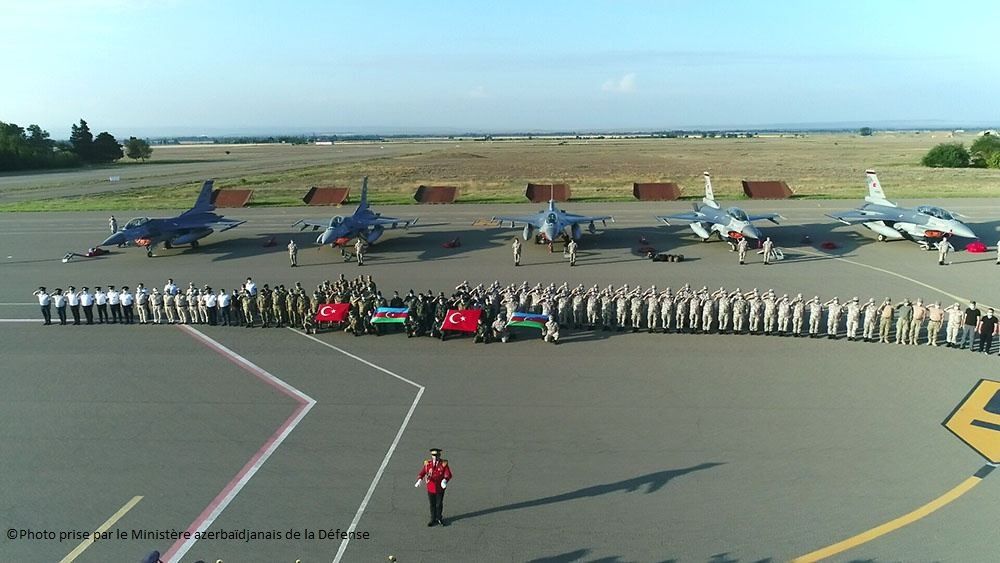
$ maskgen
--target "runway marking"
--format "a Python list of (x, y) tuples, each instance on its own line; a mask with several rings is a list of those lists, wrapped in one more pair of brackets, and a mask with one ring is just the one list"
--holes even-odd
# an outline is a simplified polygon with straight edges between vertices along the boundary
[(178, 562), (196, 542), (195, 533), (205, 531), (226, 508), (311, 409), (316, 404), (315, 400), (196, 329), (186, 325), (178, 325), (179, 328), (206, 346), (228, 359), (241, 368), (297, 402), (299, 406), (277, 429), (241, 469), (195, 519), (186, 530), (191, 533), (191, 538), (186, 540), (178, 539), (163, 556), (162, 560), (166, 563)]
[(966, 301), (968, 298), (963, 297), (952, 294), (944, 290), (921, 281), (890, 270), (840, 257), (804, 249), (798, 248), (797, 250), (815, 256), (829, 258), (880, 272), (903, 279), (940, 293), (958, 301)]
[(976, 486), (996, 468), (992, 465), (987, 464), (974, 474), (955, 487), (928, 503), (902, 516), (837, 543), (831, 545), (793, 559), (793, 563), (811, 563), (828, 558), (873, 540), (919, 520), (952, 502)]
[(342, 541), (332, 563), (339, 563), (346, 551), (351, 533), (355, 531), (378, 484), (425, 390), (425, 387), (391, 371), (361, 358), (336, 346), (293, 328), (288, 329), (311, 340), (338, 352), (417, 388), (417, 393), (367, 491), (347, 531), (346, 536)]
[(59, 563), (70, 563), (85, 551), (88, 547), (94, 543), (94, 536), (105, 532), (137, 504), (144, 497), (140, 496), (135, 496), (127, 502), (90, 535), (92, 536), (82, 541), (77, 547), (63, 558)]

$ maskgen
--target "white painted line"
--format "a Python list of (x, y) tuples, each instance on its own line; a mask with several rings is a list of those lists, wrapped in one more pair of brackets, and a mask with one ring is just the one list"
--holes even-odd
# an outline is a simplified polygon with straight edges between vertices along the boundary
[[(0, 323), (33, 323), (40, 322), (44, 323), (44, 319), (40, 318), (35, 318), (31, 319), (0, 319)], [(53, 324), (58, 324), (58, 319), (57, 321)]]
[(299, 403), (298, 407), (278, 428), (275, 432), (198, 516), (186, 530), (191, 533), (191, 538), (186, 540), (178, 539), (164, 555), (161, 559), (166, 563), (178, 562), (196, 542), (195, 533), (207, 530), (225, 509), (316, 403), (315, 400), (194, 328), (186, 325), (178, 325), (179, 328), (253, 375)]
[(816, 256), (838, 260), (850, 264), (866, 268), (877, 271), (906, 280), (913, 283), (940, 293), (958, 301), (966, 301), (969, 299), (948, 292), (944, 290), (926, 283), (893, 271), (840, 257), (799, 248), (799, 251)]
[(347, 531), (346, 537), (342, 541), (332, 563), (340, 563), (348, 546), (350, 536), (355, 531), (380, 480), (424, 392), (425, 387), (382, 367), (372, 363), (331, 344), (295, 329), (288, 328), (294, 332), (395, 378), (416, 387), (418, 391), (408, 411), (378, 469)]

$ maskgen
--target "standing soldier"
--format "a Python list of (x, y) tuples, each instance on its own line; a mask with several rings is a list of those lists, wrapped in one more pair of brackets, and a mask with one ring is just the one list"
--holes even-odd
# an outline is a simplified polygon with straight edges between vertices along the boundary
[(880, 316), (879, 333), (880, 343), (889, 343), (890, 328), (893, 320), (895, 310), (892, 305), (891, 299), (887, 297), (880, 306)]
[(654, 284), (645, 294), (646, 306), (647, 328), (649, 333), (656, 332), (660, 317), (660, 297)]
[(515, 236), (511, 247), (513, 252), (514, 266), (519, 266), (521, 257), (521, 250), (522, 246), (520, 240)]
[(785, 336), (789, 333), (788, 331), (791, 312), (791, 300), (786, 293), (778, 300), (777, 305), (778, 329), (778, 334), (781, 336)]
[(774, 244), (768, 236), (763, 243), (764, 265), (769, 265), (774, 247)]
[(37, 297), (44, 322), (43, 325), (51, 325), (51, 297), (47, 292), (45, 287), (40, 287), (32, 294)]
[(629, 300), (629, 292), (628, 285), (626, 284), (616, 293), (615, 308), (617, 316), (616, 323), (616, 327), (619, 332), (624, 331), (628, 324)]
[(414, 486), (419, 488), (421, 483), (425, 483), (429, 500), (431, 519), (426, 526), (447, 525), (443, 519), (443, 500), (446, 487), (453, 476), (447, 460), (440, 458), (442, 452), (441, 448), (432, 448), (430, 451), (432, 458), (423, 462), (422, 468), (418, 474), (418, 478)]
[(67, 300), (73, 320), (73, 325), (80, 325), (80, 296), (74, 286), (69, 286), (66, 295)]
[(896, 326), (896, 343), (901, 345), (906, 343), (913, 316), (913, 308), (909, 299), (906, 299), (895, 308), (899, 311)]
[(866, 342), (871, 342), (875, 341), (874, 333), (877, 327), (877, 323), (879, 308), (874, 302), (874, 298), (869, 298), (863, 308), (864, 313), (863, 328), (863, 340)]
[(149, 318), (148, 303), (149, 299), (149, 295), (144, 291), (137, 289), (136, 294), (136, 307), (140, 324), (144, 325), (148, 324)]
[(800, 337), (802, 333), (805, 309), (805, 303), (802, 294), (798, 293), (791, 303), (792, 309), (792, 337)]
[(746, 311), (746, 303), (745, 296), (738, 287), (732, 296), (733, 331), (734, 334), (743, 334), (745, 329)]
[(850, 300), (846, 306), (847, 330), (847, 341), (853, 341), (857, 340), (857, 332), (859, 327), (861, 315), (861, 307), (859, 299), (856, 296)]
[(717, 291), (712, 294), (715, 302), (718, 313), (718, 325), (717, 329), (719, 334), (725, 334), (729, 327), (731, 312), (731, 307), (730, 294), (726, 291), (724, 287), (720, 287)]
[(163, 295), (160, 293), (158, 288), (154, 288), (153, 292), (149, 300), (152, 312), (153, 324), (161, 324), (163, 317)]
[(220, 289), (218, 293), (217, 300), (220, 324), (223, 326), (230, 326), (232, 323), (231, 308), (232, 299), (231, 295), (227, 293), (225, 289)]
[(681, 333), (685, 332), (685, 323), (687, 316), (687, 309), (691, 296), (686, 287), (678, 291), (675, 298), (674, 305), (675, 316), (674, 329), (677, 333)]
[(82, 310), (86, 320), (87, 325), (93, 325), (93, 312), (94, 296), (89, 293), (89, 287), (83, 287), (80, 294), (80, 301)]
[(909, 345), (917, 345), (919, 341), (919, 335), (922, 324), (927, 315), (927, 308), (924, 307), (922, 299), (918, 299), (915, 306), (913, 308), (913, 315), (910, 327), (910, 332)]
[(632, 332), (634, 333), (640, 330), (642, 321), (643, 297), (639, 292), (640, 288), (638, 286), (631, 295), (630, 302), (630, 314), (632, 325)]
[(702, 292), (706, 289), (703, 287), (701, 291), (691, 294), (688, 303), (688, 318), (689, 328), (692, 334), (696, 334), (700, 332), (700, 326), (702, 302)]
[(763, 302), (755, 287), (751, 293), (748, 300), (749, 324), (749, 332), (752, 334), (759, 334), (761, 327), (761, 315), (763, 306)]
[(744, 237), (739, 239), (737, 246), (739, 262), (739, 265), (744, 265), (747, 251), (748, 247), (748, 240)]
[(963, 323), (964, 314), (959, 304), (955, 303), (946, 310), (947, 314), (947, 328), (946, 339), (948, 348), (959, 348), (958, 340), (960, 331)]
[(267, 283), (260, 289), (257, 296), (257, 307), (261, 320), (262, 329), (270, 326), (271, 315), (272, 311), (272, 304), (271, 291)]
[(177, 292), (174, 298), (177, 316), (177, 322), (180, 324), (188, 324), (189, 320), (187, 315), (188, 305), (187, 301), (188, 297), (186, 293), (182, 292)]
[(776, 302), (775, 295), (770, 288), (764, 295), (762, 299), (763, 304), (764, 334), (769, 335), (773, 333), (775, 329), (776, 313)]
[(253, 328), (254, 326), (256, 314), (256, 298), (252, 296), (249, 290), (244, 286), (240, 293), (241, 301), (245, 323), (244, 327)]
[[(573, 313), (573, 319), (574, 329), (580, 330), (587, 321), (586, 308), (586, 294), (583, 285), (579, 284), (573, 291), (572, 303)], [(491, 308), (492, 314), (496, 315), (496, 306)], [(496, 300), (496, 294), (494, 294), (493, 299)]]
[(809, 307), (809, 338), (817, 338), (821, 319), (823, 305), (818, 296), (815, 296), (804, 304)]
[[(165, 290), (163, 294), (164, 309), (166, 320), (168, 324), (175, 324), (176, 320), (176, 296)], [(143, 319), (144, 315), (140, 312), (140, 319)]]
[(360, 236), (359, 236), (354, 246), (358, 266), (364, 266), (364, 252), (366, 244), (365, 243)]
[(706, 290), (702, 292), (700, 301), (701, 311), (701, 328), (703, 332), (707, 334), (711, 333), (712, 325), (715, 318), (715, 312), (714, 308), (715, 302), (710, 293)]
[(111, 316), (111, 323), (117, 323), (123, 321), (121, 309), (120, 296), (120, 292), (115, 289), (115, 286), (109, 285), (108, 287), (107, 298)]
[(198, 311), (199, 319), (201, 324), (209, 324), (208, 307), (207, 298), (210, 291), (209, 286), (205, 285), (199, 293), (198, 300)]
[(297, 261), (298, 247), (294, 240), (290, 240), (290, 241), (287, 247), (289, 255), (290, 263), (290, 267), (297, 267)]
[(200, 293), (198, 289), (189, 286), (189, 292), (187, 297), (188, 305), (188, 315), (189, 319), (192, 324), (200, 324), (199, 307), (200, 297)]
[(578, 243), (574, 240), (570, 239), (569, 243), (568, 243), (566, 248), (570, 262), (570, 266), (576, 266), (577, 253)]
[(673, 318), (674, 296), (673, 296), (670, 288), (668, 286), (660, 296), (660, 310), (661, 322), (663, 333), (667, 333), (671, 332), (671, 323)]
[(940, 302), (936, 302), (927, 308), (928, 324), (927, 330), (928, 336), (927, 346), (937, 346), (938, 337), (944, 318), (944, 311), (941, 307)]
[(279, 285), (272, 293), (272, 316), (276, 327), (281, 327), (287, 324), (286, 312), (286, 303), (287, 293), (283, 285)]
[(98, 315), (98, 320), (99, 324), (103, 324), (109, 321), (107, 307), (107, 295), (100, 286), (95, 286), (95, 292), (94, 297)]
[(117, 233), (118, 231), (118, 224), (116, 218), (112, 215), (109, 219), (109, 228), (112, 234)]
[(938, 251), (938, 262), (940, 266), (946, 265), (946, 262), (949, 251), (954, 250), (954, 247), (950, 243), (947, 236), (943, 236), (941, 240), (936, 243), (935, 247)]

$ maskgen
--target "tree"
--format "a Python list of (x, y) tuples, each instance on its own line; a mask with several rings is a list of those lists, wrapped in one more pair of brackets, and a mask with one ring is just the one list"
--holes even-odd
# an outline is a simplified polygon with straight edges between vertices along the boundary
[(122, 158), (124, 154), (122, 150), (122, 145), (118, 143), (114, 137), (107, 132), (100, 132), (93, 142), (92, 149), (92, 162), (99, 163), (110, 163)]
[(81, 119), (78, 126), (75, 124), (71, 126), (71, 130), (70, 143), (74, 151), (83, 161), (88, 162), (92, 161), (93, 153), (93, 136), (86, 121)]
[(862, 127), (859, 131), (860, 136), (872, 136), (873, 132), (872, 128), (868, 127)]
[(134, 136), (129, 138), (125, 145), (125, 155), (132, 159), (142, 159), (143, 162), (151, 156), (152, 150), (148, 142), (142, 139), (138, 139)]
[(990, 166), (989, 163), (994, 154), (1000, 154), (1000, 137), (986, 133), (973, 142), (969, 149), (971, 161), (978, 167), (989, 167), (994, 168), (997, 166)]
[(923, 158), (921, 162), (924, 166), (940, 168), (961, 168), (968, 167), (970, 162), (970, 155), (968, 150), (960, 143), (942, 143), (932, 148)]

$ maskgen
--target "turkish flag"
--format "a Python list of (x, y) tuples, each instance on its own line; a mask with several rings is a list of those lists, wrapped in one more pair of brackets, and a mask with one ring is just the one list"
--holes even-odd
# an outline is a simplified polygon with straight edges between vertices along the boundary
[(482, 310), (478, 309), (463, 309), (457, 310), (453, 309), (449, 309), (441, 326), (441, 330), (449, 330), (474, 333), (476, 332)]
[(315, 320), (321, 322), (342, 322), (347, 315), (350, 304), (346, 303), (328, 303), (326, 304), (320, 305), (316, 315)]

